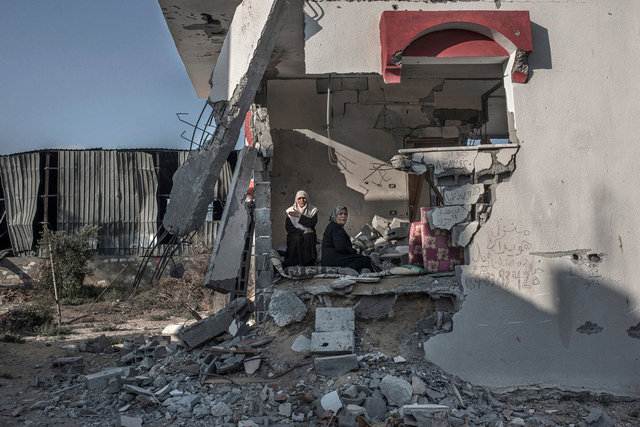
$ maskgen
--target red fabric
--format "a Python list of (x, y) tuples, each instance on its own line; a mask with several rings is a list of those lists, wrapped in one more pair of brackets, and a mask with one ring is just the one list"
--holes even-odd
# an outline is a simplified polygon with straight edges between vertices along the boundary
[(453, 247), (451, 239), (451, 231), (438, 229), (432, 230), (427, 219), (427, 212), (435, 208), (432, 207), (421, 207), (421, 231), (422, 253), (424, 268), (430, 272), (438, 272), (454, 270), (455, 265), (460, 265), (464, 263), (464, 252), (462, 247)]

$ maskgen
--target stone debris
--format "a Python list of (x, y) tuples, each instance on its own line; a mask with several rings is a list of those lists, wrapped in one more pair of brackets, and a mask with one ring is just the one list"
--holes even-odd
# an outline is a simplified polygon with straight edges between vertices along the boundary
[(180, 339), (190, 348), (198, 347), (224, 333), (235, 319), (244, 322), (254, 310), (254, 306), (252, 302), (245, 298), (238, 298), (230, 303), (224, 309), (181, 330), (179, 334)]
[(319, 357), (314, 359), (314, 365), (317, 374), (328, 376), (340, 376), (350, 371), (358, 369), (358, 362), (356, 354), (348, 354), (346, 355)]
[(303, 320), (307, 313), (307, 309), (304, 303), (298, 298), (294, 292), (290, 291), (276, 290), (271, 297), (269, 305), (269, 312), (277, 326), (283, 327), (295, 322), (299, 322)]
[[(391, 425), (422, 426), (547, 426), (566, 425), (604, 427), (626, 424), (613, 421), (608, 409), (594, 407), (601, 401), (595, 396), (583, 404), (578, 403), (584, 394), (547, 389), (520, 390), (515, 394), (495, 395), (488, 390), (448, 374), (426, 360), (376, 352), (359, 354), (359, 338), (347, 354), (315, 357), (311, 366), (306, 355), (297, 352), (297, 361), (289, 360), (277, 346), (270, 346), (274, 338), (263, 334), (261, 327), (243, 326), (236, 336), (223, 332), (196, 348), (181, 342), (169, 342), (161, 336), (133, 336), (117, 346), (121, 354), (109, 356), (112, 362), (121, 366), (106, 367), (85, 375), (72, 372), (58, 372), (39, 379), (38, 389), (46, 395), (36, 400), (9, 408), (23, 416), (28, 411), (38, 411), (54, 419), (81, 419), (83, 425), (159, 425), (220, 426), (315, 425), (360, 426)], [(315, 310), (314, 334), (346, 333), (359, 336), (354, 307), (320, 307)], [(53, 358), (53, 364), (58, 368), (83, 362), (90, 368), (89, 358), (76, 355)], [(634, 425), (640, 415), (640, 405), (632, 412), (627, 425)], [(443, 298), (439, 308), (450, 308), (451, 301)], [(306, 335), (300, 334), (295, 341), (310, 341)], [(282, 375), (290, 375), (286, 381), (279, 380)], [(242, 308), (243, 303), (235, 303), (233, 307)]]

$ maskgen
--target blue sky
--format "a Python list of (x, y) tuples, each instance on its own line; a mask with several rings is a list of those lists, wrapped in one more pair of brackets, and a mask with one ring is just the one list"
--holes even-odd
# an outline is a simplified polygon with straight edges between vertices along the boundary
[(0, 0), (0, 155), (46, 148), (72, 147), (132, 148), (143, 147), (188, 148), (189, 143), (179, 136), (190, 127), (178, 121), (175, 114), (179, 112), (189, 113), (186, 119), (193, 123), (206, 101), (196, 97), (156, 0)]

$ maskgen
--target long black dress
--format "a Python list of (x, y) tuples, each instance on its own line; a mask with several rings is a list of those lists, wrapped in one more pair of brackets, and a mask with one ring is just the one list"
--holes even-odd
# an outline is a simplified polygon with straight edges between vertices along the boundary
[(351, 239), (342, 226), (331, 220), (324, 231), (322, 242), (322, 254), (321, 265), (326, 266), (349, 267), (359, 271), (365, 268), (373, 270), (370, 258), (366, 256), (357, 254), (351, 243)]
[(316, 233), (314, 228), (318, 220), (317, 213), (311, 217), (301, 215), (298, 222), (305, 227), (312, 229), (312, 232), (306, 233), (303, 230), (296, 228), (287, 216), (285, 224), (287, 234), (287, 249), (283, 263), (284, 267), (299, 265), (304, 266), (315, 265), (317, 257), (316, 243), (317, 239)]

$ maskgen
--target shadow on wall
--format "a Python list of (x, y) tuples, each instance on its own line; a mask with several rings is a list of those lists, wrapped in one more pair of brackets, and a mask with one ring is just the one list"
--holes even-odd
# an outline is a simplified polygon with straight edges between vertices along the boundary
[[(592, 220), (596, 239), (604, 250), (579, 249), (551, 252), (533, 252), (530, 242), (531, 231), (501, 225), (499, 220), (486, 223), (487, 241), (471, 246), (471, 263), (461, 268), (460, 280), (466, 295), (462, 309), (454, 315), (454, 331), (446, 336), (438, 335), (425, 343), (425, 355), (445, 369), (476, 383), (499, 387), (534, 384), (575, 388), (583, 387), (620, 394), (640, 395), (640, 378), (636, 375), (640, 367), (640, 307), (637, 300), (624, 293), (620, 284), (603, 276), (612, 268), (605, 267), (612, 256), (622, 256), (622, 252), (603, 253), (615, 247), (610, 231), (605, 225), (610, 223), (606, 210), (595, 209)], [(593, 195), (594, 206), (615, 206), (608, 192), (597, 186), (599, 196)], [(532, 216), (533, 223), (543, 225), (546, 217), (554, 212), (541, 209), (540, 217)], [(562, 235), (570, 236), (579, 233), (580, 224), (567, 225)], [(533, 183), (521, 183), (520, 192), (533, 195)], [(532, 199), (541, 206), (551, 201), (544, 196)], [(567, 240), (564, 245), (579, 244)], [(623, 270), (618, 277), (628, 277)]]
[(365, 187), (354, 189), (354, 184), (347, 181), (358, 179), (357, 174), (370, 174), (369, 165), (362, 164), (360, 159), (354, 159), (350, 154), (340, 153), (340, 161), (348, 166), (345, 170), (336, 165), (332, 165), (329, 160), (327, 146), (300, 132), (287, 130), (272, 130), (274, 142), (274, 165), (272, 175), (272, 201), (273, 241), (274, 245), (285, 239), (286, 233), (284, 229), (285, 209), (291, 205), (297, 191), (303, 188), (309, 195), (309, 202), (319, 208), (319, 221), (315, 231), (321, 236), (328, 222), (329, 215), (335, 206), (339, 204), (348, 206), (350, 214), (346, 229), (352, 235), (358, 232), (363, 225), (371, 220), (373, 214), (386, 215), (394, 208), (399, 214), (405, 214), (407, 202), (401, 198), (387, 198), (373, 199), (367, 196), (372, 188), (381, 188), (389, 183), (380, 178), (379, 182), (373, 177)]
[(531, 21), (531, 23), (533, 50), (529, 57), (529, 74), (530, 72), (529, 80), (533, 79), (536, 69), (552, 69), (552, 57), (550, 47), (550, 43), (548, 31), (547, 29)]

